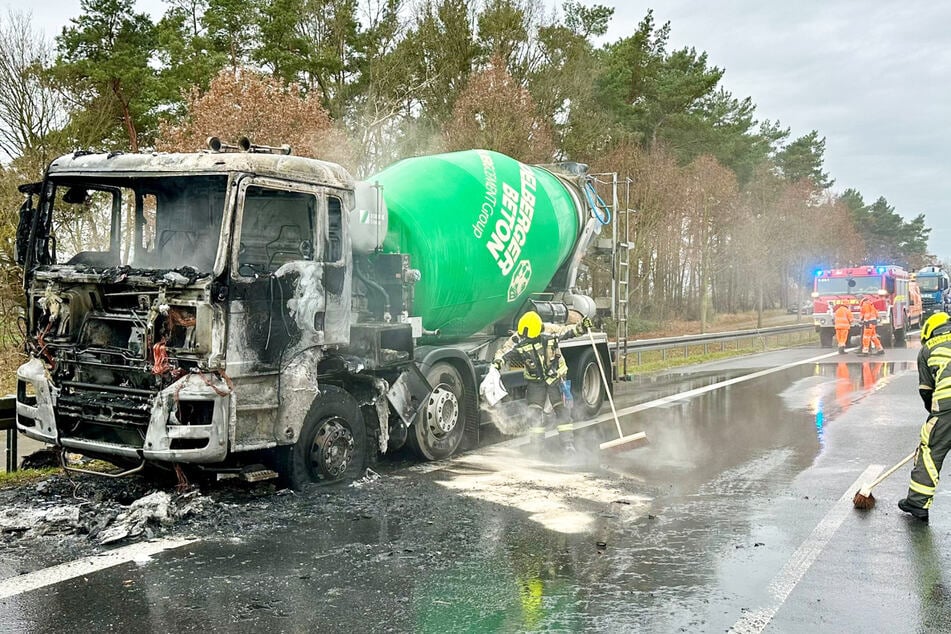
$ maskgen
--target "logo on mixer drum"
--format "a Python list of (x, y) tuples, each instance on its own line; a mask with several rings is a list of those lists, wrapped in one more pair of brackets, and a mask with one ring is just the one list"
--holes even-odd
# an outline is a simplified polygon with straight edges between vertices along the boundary
[(515, 301), (526, 289), (531, 278), (532, 272), (531, 264), (529, 260), (521, 260), (513, 272), (506, 301), (510, 302)]

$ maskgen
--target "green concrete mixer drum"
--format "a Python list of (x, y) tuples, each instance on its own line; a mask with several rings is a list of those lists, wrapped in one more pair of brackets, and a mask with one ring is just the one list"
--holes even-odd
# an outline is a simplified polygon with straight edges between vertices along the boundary
[(576, 192), (547, 170), (523, 164), (505, 155), (483, 149), (405, 159), (368, 180), (381, 184), (390, 222), (382, 250), (411, 254), (413, 267), (421, 271), (421, 281), (416, 285), (414, 313), (422, 318), (425, 329), (439, 330), (444, 338), (463, 338), (518, 310), (530, 294), (544, 291), (560, 266), (571, 256), (586, 214)]

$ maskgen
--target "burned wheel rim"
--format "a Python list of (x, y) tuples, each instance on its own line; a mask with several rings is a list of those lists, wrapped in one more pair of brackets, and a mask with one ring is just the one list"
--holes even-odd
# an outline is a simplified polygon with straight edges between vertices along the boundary
[(459, 414), (459, 404), (455, 394), (444, 385), (439, 385), (433, 390), (426, 408), (426, 414), (427, 424), (431, 433), (435, 436), (441, 438), (452, 432), (458, 422)]
[(354, 456), (354, 438), (344, 419), (335, 416), (324, 420), (318, 427), (310, 452), (311, 465), (317, 478), (321, 480), (334, 480), (342, 477), (346, 472)]

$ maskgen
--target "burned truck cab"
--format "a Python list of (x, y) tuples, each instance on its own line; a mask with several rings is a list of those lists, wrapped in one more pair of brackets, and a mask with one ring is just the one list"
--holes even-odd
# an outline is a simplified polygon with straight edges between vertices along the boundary
[[(320, 392), (317, 377), (331, 352), (349, 344), (352, 306), (350, 216), (372, 218), (379, 214), (357, 211), (354, 180), (342, 167), (328, 162), (253, 150), (239, 153), (205, 152), (190, 154), (69, 154), (53, 161), (43, 182), (21, 188), (26, 195), (17, 236), (17, 257), (25, 272), (27, 348), (31, 358), (17, 370), (17, 427), (25, 436), (137, 469), (147, 462), (213, 464), (232, 462), (236, 454), (295, 444)], [(334, 455), (329, 475), (338, 475), (360, 462), (352, 431), (325, 424), (317, 448)]]

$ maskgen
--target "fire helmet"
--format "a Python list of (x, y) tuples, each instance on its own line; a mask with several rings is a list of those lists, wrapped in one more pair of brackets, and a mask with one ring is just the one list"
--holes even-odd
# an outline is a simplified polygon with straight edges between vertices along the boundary
[(926, 320), (921, 328), (921, 341), (924, 342), (930, 339), (936, 329), (943, 325), (948, 323), (951, 318), (946, 312), (937, 312), (932, 315)]
[(539, 314), (534, 311), (528, 311), (520, 317), (517, 326), (517, 331), (519, 335), (529, 338), (535, 338), (539, 336), (542, 330), (542, 320)]

